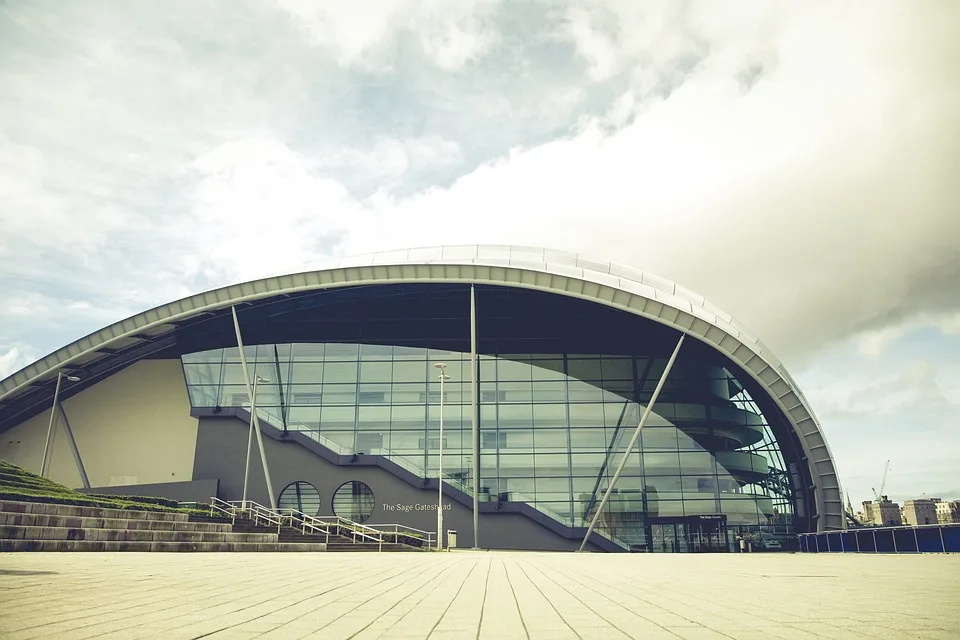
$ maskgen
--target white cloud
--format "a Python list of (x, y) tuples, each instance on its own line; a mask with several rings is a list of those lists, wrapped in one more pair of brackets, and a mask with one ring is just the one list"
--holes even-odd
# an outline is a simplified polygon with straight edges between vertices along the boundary
[(364, 212), (349, 196), (341, 184), (316, 172), (316, 162), (304, 157), (269, 135), (250, 135), (240, 134), (235, 141), (222, 145), (199, 157), (193, 164), (199, 178), (193, 195), (193, 212), (183, 222), (180, 239), (189, 246), (186, 256), (203, 256), (190, 264), (205, 272), (205, 276), (226, 282), (238, 278), (249, 278), (262, 274), (268, 266), (294, 265), (321, 255), (332, 255), (346, 229)]
[(938, 327), (943, 333), (950, 334), (960, 334), (960, 312), (957, 312), (949, 316), (942, 318), (938, 323)]
[(314, 2), (310, 0), (276, 0), (278, 4), (317, 45), (330, 50), (341, 65), (357, 65), (382, 71), (392, 67), (398, 37), (406, 33), (415, 36), (425, 54), (440, 68), (448, 70), (456, 69), (484, 55), (497, 40), (497, 33), (488, 19), (498, 7), (500, 1), (470, 0), (455, 2), (436, 2), (416, 0), (360, 0), (348, 4)]
[(36, 360), (36, 353), (29, 349), (19, 346), (7, 347), (5, 351), (0, 351), (0, 380), (28, 365)]

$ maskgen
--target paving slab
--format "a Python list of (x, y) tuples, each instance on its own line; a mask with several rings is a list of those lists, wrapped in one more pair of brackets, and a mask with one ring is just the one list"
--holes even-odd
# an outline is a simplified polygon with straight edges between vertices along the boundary
[(751, 639), (836, 638), (960, 638), (960, 555), (779, 554), (645, 555), (456, 551), (444, 553), (394, 554), (359, 553), (245, 554), (64, 553), (0, 554), (0, 637), (11, 640), (110, 638), (210, 638), (439, 639), (622, 638)]

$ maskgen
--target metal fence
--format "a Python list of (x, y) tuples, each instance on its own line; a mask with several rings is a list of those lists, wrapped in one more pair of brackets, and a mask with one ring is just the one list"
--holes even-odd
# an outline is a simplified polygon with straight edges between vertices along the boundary
[(842, 531), (802, 534), (798, 535), (800, 551), (816, 553), (859, 553), (960, 553), (960, 524), (884, 527), (866, 527)]

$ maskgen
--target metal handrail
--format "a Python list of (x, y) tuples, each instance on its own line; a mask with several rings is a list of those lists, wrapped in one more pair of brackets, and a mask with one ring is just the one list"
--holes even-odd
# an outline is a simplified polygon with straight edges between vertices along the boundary
[[(435, 545), (435, 532), (431, 531), (422, 530), (402, 524), (391, 523), (389, 524), (374, 524), (369, 526), (380, 531), (384, 534), (393, 535), (395, 542), (399, 536), (404, 535), (414, 538), (421, 538), (426, 546), (431, 547)], [(416, 534), (423, 534), (422, 536)]]
[(236, 516), (236, 512), (233, 506), (228, 502), (219, 499), (215, 497), (211, 497), (210, 510), (210, 516), (213, 517), (216, 511), (222, 513), (231, 518), (231, 524), (235, 524)]
[(218, 511), (231, 517), (232, 523), (236, 524), (236, 517), (245, 515), (254, 521), (254, 525), (260, 525), (261, 521), (271, 526), (276, 526), (279, 535), (283, 520), (281, 516), (264, 506), (252, 501), (226, 501), (212, 496), (211, 501), (211, 515)]
[(352, 539), (353, 543), (367, 541), (378, 544), (378, 551), (382, 551), (384, 540), (383, 532), (372, 527), (338, 516), (325, 517), (321, 518), (309, 515), (295, 509), (283, 509), (273, 510), (253, 501), (226, 501), (213, 497), (211, 501), (211, 513), (218, 511), (232, 517), (234, 524), (237, 515), (247, 515), (257, 524), (264, 522), (277, 527), (278, 535), (285, 521), (292, 526), (298, 528), (304, 533), (311, 532), (324, 534), (327, 543), (331, 534)]

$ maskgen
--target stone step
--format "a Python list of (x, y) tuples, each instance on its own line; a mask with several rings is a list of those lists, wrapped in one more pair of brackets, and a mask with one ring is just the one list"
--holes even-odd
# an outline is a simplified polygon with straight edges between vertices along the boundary
[(107, 508), (57, 504), (36, 502), (24, 502), (4, 500), (0, 500), (0, 513), (24, 513), (97, 518), (116, 518), (132, 520), (179, 521), (187, 522), (190, 514), (173, 512), (124, 510)]
[(335, 542), (332, 541), (326, 545), (327, 551), (334, 552), (375, 552), (382, 551), (386, 552), (421, 551), (421, 549), (412, 547), (406, 545), (393, 543), (384, 543), (381, 550), (380, 544), (374, 543), (363, 543)]
[(121, 541), (164, 542), (190, 542), (205, 543), (209, 542), (270, 543), (278, 541), (276, 534), (255, 534), (220, 532), (186, 531), (170, 531), (53, 527), (13, 526), (0, 526), (0, 539), (31, 540)]
[(97, 528), (140, 530), (177, 531), (221, 532), (232, 532), (231, 524), (205, 522), (150, 520), (137, 519), (131, 520), (123, 518), (86, 518), (78, 516), (67, 516), (25, 513), (0, 513), (0, 526), (7, 525), (33, 526), (44, 527)]
[(122, 541), (58, 540), (0, 540), (0, 552), (142, 552), (300, 552), (322, 552), (327, 550), (324, 544), (241, 543), (237, 542), (168, 542)]

